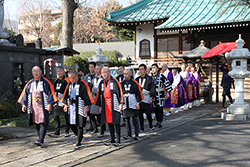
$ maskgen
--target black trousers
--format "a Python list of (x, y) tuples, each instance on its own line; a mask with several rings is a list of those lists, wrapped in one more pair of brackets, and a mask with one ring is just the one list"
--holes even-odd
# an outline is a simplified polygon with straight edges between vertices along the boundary
[[(55, 133), (56, 135), (60, 135), (60, 117), (58, 116), (54, 116), (55, 129), (56, 129)], [(70, 127), (69, 119), (69, 115), (67, 114), (65, 114), (64, 117), (65, 117), (66, 127), (65, 133), (69, 133)]]
[(90, 114), (90, 118), (91, 118), (92, 125), (95, 131), (98, 131), (97, 124), (98, 122), (100, 125), (100, 114)]
[[(87, 114), (88, 117), (89, 115), (90, 127), (91, 128), (93, 128), (92, 120), (91, 117), (90, 110), (89, 110)], [(90, 105), (89, 108), (90, 109)]]
[[(133, 117), (132, 118), (133, 122), (135, 131), (135, 137), (139, 137), (139, 121), (138, 117)], [(132, 117), (126, 117), (128, 118), (125, 118), (126, 123), (126, 127), (128, 136), (132, 137), (132, 133), (131, 129), (130, 118)]]
[(78, 142), (77, 140), (78, 144), (82, 145), (81, 144), (83, 137), (83, 127), (80, 127), (74, 124), (72, 124), (70, 125), (71, 129), (76, 136), (78, 136)]
[(163, 107), (156, 107), (158, 108), (154, 108), (155, 113), (156, 117), (157, 123), (161, 123), (163, 120)]
[(106, 129), (106, 124), (105, 122), (102, 126), (101, 124), (101, 133), (99, 134), (104, 134), (104, 133)]
[(115, 143), (115, 130), (116, 128), (117, 142), (118, 143), (120, 143), (120, 124), (114, 125), (112, 123), (108, 123), (109, 128), (111, 137), (111, 143)]
[(228, 97), (231, 103), (233, 103), (233, 101), (231, 95), (230, 88), (224, 87), (223, 88), (223, 93), (222, 94), (223, 98), (223, 102), (222, 107), (224, 107), (226, 99), (226, 95)]
[(44, 123), (39, 123), (41, 124), (36, 124), (37, 134), (38, 132), (39, 140), (38, 141), (42, 143), (44, 142), (44, 139), (46, 134), (47, 126), (44, 125)]
[(149, 128), (150, 128), (154, 127), (152, 125), (152, 120), (151, 109), (150, 108), (148, 109), (143, 109), (145, 110), (141, 109), (139, 111), (139, 115), (140, 129), (144, 131), (144, 119), (143, 114), (144, 112), (147, 116), (147, 117), (149, 124)]

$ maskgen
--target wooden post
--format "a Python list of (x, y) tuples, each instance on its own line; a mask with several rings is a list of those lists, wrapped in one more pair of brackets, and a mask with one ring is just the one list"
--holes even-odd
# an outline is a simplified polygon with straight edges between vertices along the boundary
[[(158, 52), (158, 44), (157, 31), (155, 28), (156, 27), (156, 23), (154, 23), (154, 59), (157, 59), (158, 55), (157, 56)], [(151, 60), (151, 57), (150, 58)]]
[[(135, 29), (134, 33), (135, 31), (134, 37), (135, 41), (134, 39), (134, 60), (136, 60), (137, 59), (137, 55), (135, 54), (137, 54), (136, 49), (136, 43), (137, 41), (136, 34), (137, 36), (136, 27)], [(138, 54), (138, 60), (140, 57)]]
[(217, 56), (216, 70), (216, 103), (220, 102), (219, 101), (219, 64), (218, 60), (219, 62), (219, 57)]
[(210, 59), (209, 70), (209, 103), (212, 103), (212, 62)]
[(60, 66), (64, 66), (64, 51), (62, 49), (62, 65)]
[(182, 54), (183, 52), (183, 43), (182, 45), (183, 41), (182, 36), (182, 31), (179, 31), (179, 35), (178, 46), (178, 54)]

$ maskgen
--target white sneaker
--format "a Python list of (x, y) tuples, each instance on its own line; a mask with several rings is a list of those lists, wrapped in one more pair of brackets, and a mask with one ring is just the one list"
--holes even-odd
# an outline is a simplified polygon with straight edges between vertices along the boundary
[(180, 111), (177, 109), (176, 108), (175, 113), (178, 113)]
[(155, 113), (152, 114), (152, 119), (156, 118), (155, 117)]
[(200, 106), (200, 102), (201, 101), (197, 100), (197, 106)]
[(187, 110), (188, 107), (185, 103), (184, 108), (184, 110)]
[(168, 111), (165, 115), (165, 116), (169, 116), (170, 114)]
[(192, 106), (192, 103), (189, 103), (188, 105), (188, 109), (189, 107), (191, 110)]

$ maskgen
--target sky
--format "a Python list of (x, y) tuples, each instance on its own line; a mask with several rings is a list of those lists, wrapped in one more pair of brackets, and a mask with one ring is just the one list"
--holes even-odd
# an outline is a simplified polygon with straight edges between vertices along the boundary
[[(17, 21), (19, 13), (20, 13), (20, 10), (18, 10), (19, 6), (19, 2), (22, 0), (5, 0), (4, 3), (5, 15), (5, 19), (17, 20), (15, 21)], [(129, 5), (128, 0), (118, 0), (119, 3), (124, 6), (124, 7)], [(61, 4), (60, 0), (54, 0), (59, 4)], [(98, 0), (93, 0), (96, 2)], [(47, 0), (49, 1), (51, 0)], [(99, 0), (100, 1), (102, 0)]]

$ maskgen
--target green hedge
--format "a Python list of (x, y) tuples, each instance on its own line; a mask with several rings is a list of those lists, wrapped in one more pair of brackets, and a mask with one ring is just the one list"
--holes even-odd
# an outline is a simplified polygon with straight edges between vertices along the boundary
[(17, 116), (18, 114), (17, 110), (9, 103), (8, 102), (0, 101), (0, 119), (12, 118)]
[(69, 66), (75, 66), (73, 65), (78, 64), (79, 68), (78, 72), (79, 71), (85, 72), (83, 73), (86, 74), (88, 73), (88, 62), (78, 55), (74, 55), (74, 56), (67, 57), (65, 60), (65, 61), (64, 65)]
[(8, 102), (0, 101), (0, 119), (11, 118), (15, 117), (17, 116), (17, 112), (15, 108), (9, 103)]
[[(69, 66), (73, 66), (76, 64), (78, 64), (79, 68), (79, 71), (83, 71), (85, 75), (88, 73), (89, 73), (88, 66), (88, 58), (93, 57), (91, 56), (96, 55), (95, 51), (82, 51), (81, 50), (80, 55), (76, 55), (68, 57), (65, 60), (65, 64), (63, 65)], [(109, 58), (110, 62), (103, 64), (110, 67), (112, 67), (120, 65), (128, 66), (128, 64), (126, 60), (118, 61), (118, 56), (119, 58), (120, 54), (118, 51), (114, 50), (105, 50), (101, 53), (104, 55)]]
[[(28, 118), (27, 114), (25, 114), (20, 116), (19, 117), (3, 119), (0, 119), (0, 125), (7, 125), (17, 127), (34, 128), (35, 130), (36, 126), (32, 125), (33, 126), (28, 126)], [(49, 118), (49, 122), (48, 129), (54, 129), (55, 126), (54, 121), (54, 115), (50, 115)], [(65, 126), (66, 125), (64, 116), (60, 116), (60, 120), (61, 126)]]

